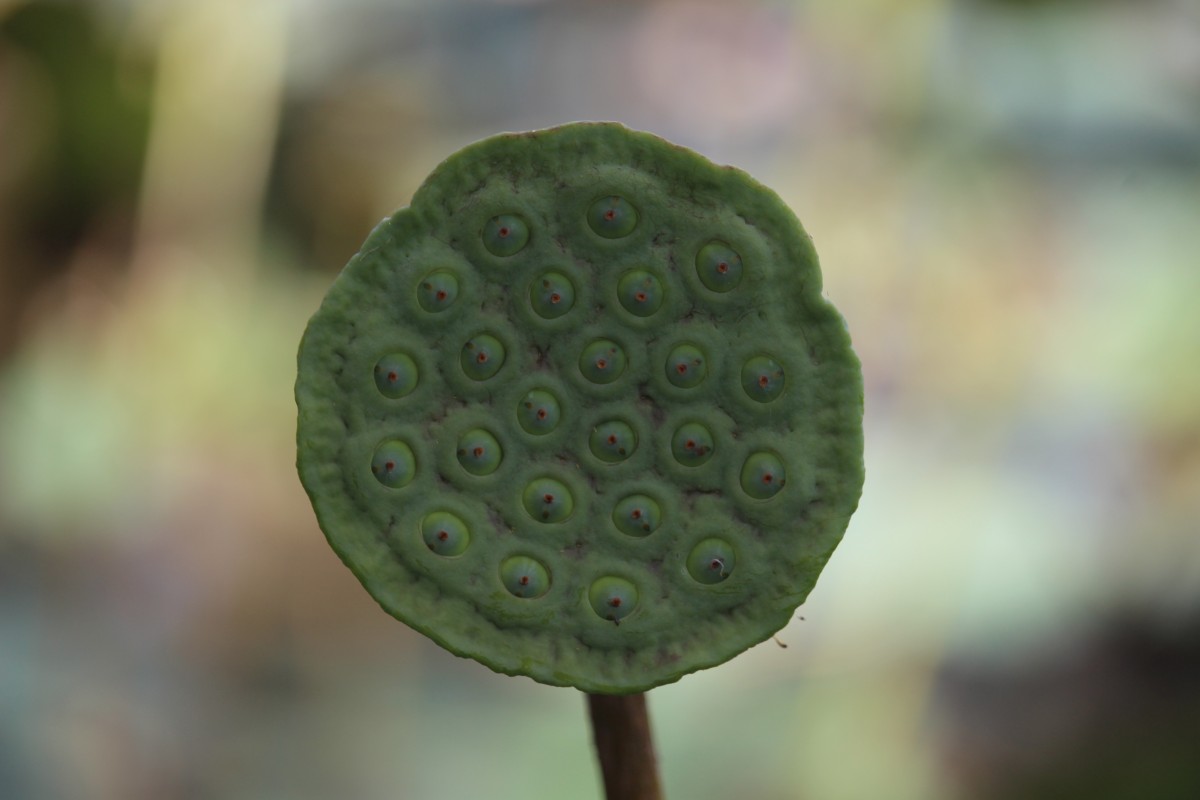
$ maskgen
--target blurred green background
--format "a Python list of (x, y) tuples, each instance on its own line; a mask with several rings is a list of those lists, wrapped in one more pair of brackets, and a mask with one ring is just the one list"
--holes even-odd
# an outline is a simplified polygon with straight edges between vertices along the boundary
[(294, 352), (308, 315), (374, 223), (403, 204), (438, 161), (478, 137), (581, 119), (616, 119), (745, 169), (779, 192), (806, 225), (822, 256), (827, 294), (846, 316), (866, 377), (867, 484), (860, 509), (810, 600), (778, 640), (649, 695), (666, 785), (671, 798), (942, 800), (957, 798), (1193, 798), (1200, 795), (1200, 3), (1189, 0), (822, 0), (732, 3), (515, 0), (114, 0), (0, 3), (0, 798), (599, 798), (582, 697), (456, 659), (382, 613), (327, 547), (294, 473)]

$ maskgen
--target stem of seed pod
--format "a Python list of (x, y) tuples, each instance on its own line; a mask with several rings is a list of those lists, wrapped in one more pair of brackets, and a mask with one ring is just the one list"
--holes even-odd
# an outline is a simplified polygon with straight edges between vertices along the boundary
[(588, 701), (594, 741), (604, 783), (606, 800), (663, 800), (644, 693), (626, 695), (608, 695), (588, 694)]

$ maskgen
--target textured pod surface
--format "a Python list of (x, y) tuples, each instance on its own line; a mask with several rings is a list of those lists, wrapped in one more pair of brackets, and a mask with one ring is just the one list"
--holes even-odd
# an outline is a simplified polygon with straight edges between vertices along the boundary
[(464, 149), (439, 166), (405, 208), (380, 224), (334, 283), (300, 343), (298, 384), (298, 470), (331, 546), (387, 611), (452, 651), (506, 673), (592, 692), (635, 693), (727, 660), (782, 628), (812, 588), (857, 505), (863, 483), (862, 377), (841, 316), (821, 297), (821, 276), (811, 241), (779, 197), (740, 171), (716, 166), (691, 151), (617, 125), (580, 123), (532, 133), (497, 136)]

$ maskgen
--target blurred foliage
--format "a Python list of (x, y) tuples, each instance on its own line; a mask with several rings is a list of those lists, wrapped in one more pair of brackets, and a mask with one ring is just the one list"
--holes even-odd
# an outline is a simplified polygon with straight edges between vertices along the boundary
[(294, 350), (326, 286), (378, 219), (406, 201), (440, 159), (484, 134), (580, 119), (619, 119), (749, 170), (784, 196), (817, 241), (828, 294), (845, 314), (867, 377), (868, 487), (845, 540), (799, 618), (772, 643), (650, 695), (668, 792), (686, 798), (1198, 797), (1193, 757), (1200, 687), (1195, 620), (1200, 601), (1200, 270), (1200, 9), (1180, 0), (1042, 1), (581, 2), (461, 0), (0, 2), (0, 798), (598, 797), (581, 698), (459, 661), (381, 614), (325, 544), (294, 474)]

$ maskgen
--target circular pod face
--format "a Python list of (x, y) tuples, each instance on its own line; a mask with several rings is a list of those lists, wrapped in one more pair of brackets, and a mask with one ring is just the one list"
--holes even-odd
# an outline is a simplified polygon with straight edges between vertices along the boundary
[(862, 489), (862, 377), (844, 322), (822, 296), (820, 273), (810, 239), (776, 195), (747, 176), (659, 139), (612, 124), (576, 124), (534, 133), (497, 136), (467, 148), (440, 165), (404, 209), (380, 225), (332, 286), (301, 341), (297, 384), (299, 473), (331, 545), (385, 610), (453, 651), (505, 673), (592, 692), (635, 693), (727, 660), (782, 628), (807, 596), (849, 522)]

